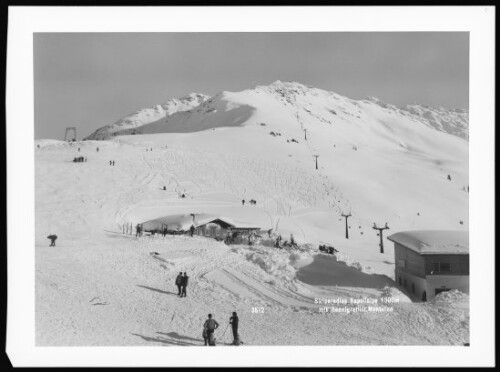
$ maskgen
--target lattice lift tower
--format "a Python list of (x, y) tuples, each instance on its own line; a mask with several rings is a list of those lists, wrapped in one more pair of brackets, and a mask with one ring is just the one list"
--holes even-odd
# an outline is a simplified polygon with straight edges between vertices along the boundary
[(67, 141), (68, 135), (69, 132), (73, 131), (73, 137), (72, 141), (76, 141), (77, 136), (76, 135), (76, 127), (66, 127), (64, 141)]

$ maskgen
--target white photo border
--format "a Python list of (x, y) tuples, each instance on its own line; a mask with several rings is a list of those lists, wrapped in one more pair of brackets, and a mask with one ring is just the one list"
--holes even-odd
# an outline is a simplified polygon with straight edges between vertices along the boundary
[[(9, 7), (6, 93), (7, 125), (8, 284), (7, 325), (7, 354), (15, 367), (106, 366), (127, 367), (150, 366), (414, 366), (495, 366), (494, 229), (494, 152), (495, 8), (490, 6), (416, 7), (331, 7), (211, 7)], [(426, 346), (256, 346), (236, 348), (128, 347), (35, 347), (35, 338), (34, 169), (34, 145), (33, 33), (40, 32), (258, 32), (423, 32), (470, 32), (470, 143), (470, 244), (472, 253), (470, 258), (470, 347)]]

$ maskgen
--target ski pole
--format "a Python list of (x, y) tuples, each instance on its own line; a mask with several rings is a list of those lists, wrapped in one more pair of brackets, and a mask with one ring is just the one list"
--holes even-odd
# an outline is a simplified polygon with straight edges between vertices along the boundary
[(224, 332), (225, 333), (223, 333), (221, 338), (225, 341), (224, 336), (229, 326), (229, 323)]

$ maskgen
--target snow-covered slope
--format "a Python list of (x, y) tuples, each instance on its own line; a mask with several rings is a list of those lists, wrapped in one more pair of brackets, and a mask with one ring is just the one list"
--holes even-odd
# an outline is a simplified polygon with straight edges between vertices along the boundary
[(163, 104), (159, 104), (153, 107), (142, 109), (133, 114), (125, 117), (110, 125), (101, 128), (91, 134), (84, 139), (88, 140), (104, 140), (116, 135), (124, 131), (131, 133), (140, 133), (140, 127), (167, 117), (177, 112), (181, 112), (190, 110), (210, 98), (208, 96), (197, 93), (192, 93), (184, 97), (177, 99), (172, 99)]
[(469, 139), (469, 124), (468, 120), (469, 115), (468, 110), (460, 109), (449, 110), (442, 107), (436, 108), (427, 106), (415, 105), (408, 105), (403, 108), (403, 110), (407, 111), (413, 115), (418, 117), (422, 122), (440, 131), (458, 136), (467, 140)]
[[(394, 254), (391, 242), (384, 238), (385, 252), (380, 254), (379, 239), (372, 225), (389, 223), (389, 234), (409, 230), (468, 230), (468, 142), (463, 138), (431, 128), (428, 124), (374, 100), (356, 101), (298, 84), (278, 82), (246, 91), (220, 93), (188, 111), (174, 113), (134, 129), (147, 134), (135, 135), (117, 129), (111, 140), (68, 143), (52, 140), (36, 140), (35, 176), (36, 186), (36, 296), (37, 345), (201, 345), (201, 322), (208, 311), (223, 319), (236, 310), (240, 315), (244, 340), (254, 344), (460, 344), (468, 341), (468, 296), (428, 304), (410, 303), (394, 282)], [(151, 238), (124, 234), (125, 227), (163, 216), (188, 215), (192, 213), (216, 215), (262, 228), (262, 240), (255, 246), (228, 246), (210, 239), (171, 236)], [(378, 298), (389, 295), (400, 300), (392, 313), (320, 314), (314, 298)], [(172, 281), (180, 270), (192, 276), (187, 299), (176, 298)], [(294, 252), (272, 248), (272, 240), (279, 234), (287, 241), (291, 233), (304, 249)], [(340, 262), (316, 253), (318, 243), (335, 245)], [(345, 239), (345, 221), (341, 214), (350, 212), (349, 239)], [(53, 232), (59, 236), (56, 247), (48, 247), (47, 236)], [(264, 307), (265, 315), (252, 313), (252, 307)], [(85, 156), (88, 162), (72, 163), (73, 157)], [(256, 205), (242, 204), (241, 199), (256, 200)], [(290, 331), (289, 324), (296, 324), (298, 328)], [(271, 238), (267, 237), (267, 229), (273, 229)]]
[[(363, 122), (376, 120), (380, 112), (388, 113), (400, 120), (421, 123), (442, 132), (468, 139), (468, 110), (448, 110), (442, 107), (436, 108), (418, 105), (409, 105), (399, 108), (372, 97), (362, 101), (355, 101), (337, 94), (298, 83), (277, 81), (267, 86), (261, 86), (241, 92), (222, 92), (211, 98), (200, 94), (191, 94), (183, 98), (171, 100), (165, 104), (142, 110), (133, 115), (128, 116), (109, 126), (103, 127), (85, 139), (108, 139), (114, 135), (133, 134), (191, 132), (225, 126), (255, 125), (255, 115), (271, 121), (277, 114), (272, 112), (276, 110), (282, 120), (284, 112), (289, 116), (297, 116), (296, 111), (309, 113), (310, 118), (320, 123), (330, 123), (347, 118), (352, 122)], [(380, 108), (378, 113), (363, 110), (366, 103), (373, 103)]]

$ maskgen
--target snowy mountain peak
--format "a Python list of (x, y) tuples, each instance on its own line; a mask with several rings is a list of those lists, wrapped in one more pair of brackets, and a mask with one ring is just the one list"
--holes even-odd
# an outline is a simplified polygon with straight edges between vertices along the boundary
[(288, 94), (295, 94), (304, 95), (311, 91), (313, 88), (297, 82), (284, 82), (277, 80), (269, 85), (260, 86), (256, 86), (255, 90), (265, 91), (273, 93)]
[(210, 96), (199, 93), (191, 93), (183, 97), (171, 99), (165, 103), (156, 105), (149, 108), (142, 109), (119, 120), (112, 124), (102, 127), (85, 138), (85, 140), (104, 140), (121, 133), (125, 131), (134, 134), (137, 129), (148, 124), (165, 118), (175, 113), (180, 112), (188, 111), (210, 99)]
[[(268, 85), (259, 85), (254, 88), (238, 92), (223, 91), (212, 97), (198, 93), (192, 93), (180, 98), (172, 99), (163, 104), (140, 110), (96, 131), (86, 138), (101, 140), (120, 135), (158, 133), (183, 133), (201, 131), (215, 128), (254, 125), (264, 122), (277, 124), (277, 129), (288, 129), (302, 127), (304, 119), (320, 129), (324, 124), (347, 123), (354, 127), (360, 128), (361, 132), (353, 132), (351, 140), (355, 142), (359, 140), (358, 136), (368, 128), (377, 131), (375, 127), (389, 115), (399, 123), (409, 122), (413, 125), (421, 125), (468, 140), (468, 110), (451, 110), (419, 105), (408, 105), (402, 108), (384, 102), (378, 98), (372, 97), (358, 101), (324, 90), (312, 87), (296, 82), (285, 82), (278, 80)], [(300, 117), (299, 112), (306, 116)]]

